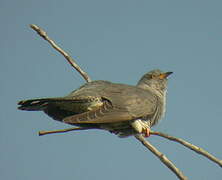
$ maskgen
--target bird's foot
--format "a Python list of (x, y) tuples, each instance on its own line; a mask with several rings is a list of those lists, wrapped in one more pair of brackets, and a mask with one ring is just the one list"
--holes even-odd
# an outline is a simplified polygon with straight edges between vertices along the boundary
[(150, 135), (150, 128), (145, 128), (143, 134), (144, 132), (144, 137), (149, 137)]

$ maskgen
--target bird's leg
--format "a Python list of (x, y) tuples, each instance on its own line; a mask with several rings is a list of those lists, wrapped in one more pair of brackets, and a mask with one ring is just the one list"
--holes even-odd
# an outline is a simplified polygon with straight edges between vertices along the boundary
[(148, 126), (147, 128), (143, 129), (144, 137), (149, 137), (150, 135), (150, 128)]
[(131, 123), (131, 126), (139, 133), (140, 133), (144, 135), (144, 137), (149, 137), (150, 135), (150, 129), (149, 125), (148, 128), (146, 124), (146, 127), (143, 122), (139, 119), (134, 121)]

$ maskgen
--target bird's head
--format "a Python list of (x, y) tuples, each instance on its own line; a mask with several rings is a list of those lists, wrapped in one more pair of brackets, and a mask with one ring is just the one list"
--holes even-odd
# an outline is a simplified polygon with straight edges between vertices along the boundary
[(145, 89), (149, 89), (156, 90), (160, 93), (162, 94), (166, 91), (167, 87), (167, 77), (174, 72), (164, 72), (160, 70), (156, 69), (149, 72), (144, 75), (143, 76), (139, 81), (137, 85), (139, 87)]

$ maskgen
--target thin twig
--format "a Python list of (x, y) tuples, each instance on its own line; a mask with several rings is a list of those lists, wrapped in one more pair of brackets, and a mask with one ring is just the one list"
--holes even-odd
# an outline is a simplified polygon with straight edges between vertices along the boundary
[(32, 24), (29, 26), (34, 30), (44, 39), (49, 42), (51, 46), (64, 56), (71, 66), (75, 68), (81, 75), (86, 81), (87, 82), (91, 82), (91, 80), (87, 73), (85, 72), (80, 68), (72, 57), (62, 49), (51, 39), (50, 39), (45, 31), (36, 25)]
[(221, 167), (222, 167), (222, 160), (219, 159), (214, 156), (205, 150), (186, 141), (180, 138), (177, 138), (173, 136), (171, 136), (161, 132), (151, 131), (150, 134), (160, 136), (172, 141), (179, 143), (192, 150), (199, 154), (203, 155), (204, 156), (210, 160), (216, 163)]
[(139, 135), (135, 135), (136, 139), (137, 139), (147, 148), (155, 155), (173, 172), (180, 180), (187, 180), (188, 178), (173, 164), (164, 154), (159, 151), (151, 144), (147, 141), (146, 140), (141, 134), (137, 134)]
[(58, 130), (46, 131), (39, 131), (39, 136), (41, 136), (49, 134), (59, 133), (63, 133), (71, 131), (75, 131), (84, 130), (93, 129), (95, 128), (83, 127), (77, 127), (73, 128), (70, 128)]

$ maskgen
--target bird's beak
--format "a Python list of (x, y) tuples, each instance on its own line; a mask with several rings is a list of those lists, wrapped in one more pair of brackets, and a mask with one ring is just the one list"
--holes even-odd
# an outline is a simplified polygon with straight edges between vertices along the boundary
[(165, 72), (167, 73), (163, 73), (158, 77), (161, 79), (165, 79), (174, 72)]

